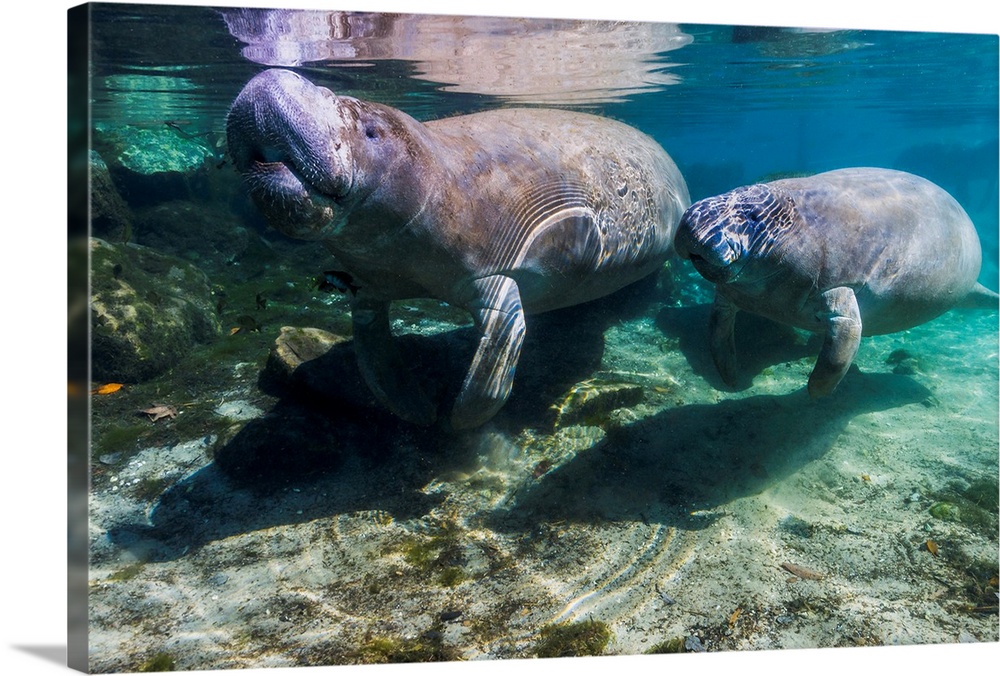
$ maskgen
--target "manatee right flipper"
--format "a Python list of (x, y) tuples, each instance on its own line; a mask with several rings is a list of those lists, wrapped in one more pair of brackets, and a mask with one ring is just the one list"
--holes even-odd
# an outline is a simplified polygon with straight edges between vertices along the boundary
[(510, 393), (525, 331), (525, 324), (519, 289), (513, 279), (499, 274), (475, 280), (476, 300), (469, 308), (480, 336), (479, 344), (452, 411), (452, 426), (456, 429), (468, 429), (479, 425), (492, 417), (505, 403)]
[(719, 374), (726, 385), (733, 387), (737, 384), (738, 365), (736, 355), (734, 332), (736, 316), (738, 309), (736, 305), (716, 291), (714, 301), (709, 320), (709, 328), (710, 352)]
[(431, 425), (436, 419), (436, 408), (418, 383), (399, 353), (392, 336), (388, 316), (389, 302), (355, 297), (352, 313), (355, 352), (361, 374), (376, 398), (391, 411), (408, 422), (420, 425)]
[(828, 395), (834, 390), (848, 370), (859, 348), (862, 332), (862, 325), (859, 308), (853, 290), (847, 287), (836, 287), (820, 294), (820, 307), (817, 316), (826, 326), (824, 340), (816, 363), (808, 379), (808, 392), (811, 397), (818, 397)]

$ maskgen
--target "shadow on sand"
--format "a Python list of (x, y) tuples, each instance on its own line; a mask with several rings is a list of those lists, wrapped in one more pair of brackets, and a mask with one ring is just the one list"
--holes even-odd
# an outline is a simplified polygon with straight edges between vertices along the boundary
[[(250, 422), (215, 452), (213, 461), (169, 488), (154, 503), (147, 523), (124, 524), (110, 531), (113, 541), (147, 560), (172, 560), (208, 543), (248, 532), (366, 510), (381, 510), (402, 521), (428, 514), (444, 497), (421, 490), (431, 481), (454, 471), (472, 472), (480, 466), (486, 436), (514, 438), (523, 428), (551, 426), (551, 401), (600, 366), (608, 310), (599, 304), (533, 317), (511, 401), (486, 428), (463, 433), (448, 432), (446, 421), (426, 430), (404, 423), (375, 406), (360, 379), (349, 343), (338, 347), (312, 365), (316, 372), (301, 375), (312, 384), (305, 393), (292, 387), (267, 414)], [(903, 375), (863, 375), (854, 368), (831, 398), (812, 402), (803, 391), (676, 407), (611, 432), (600, 442), (526, 487), (502, 508), (486, 516), (498, 531), (528, 529), (539, 520), (576, 520), (639, 519), (697, 528), (690, 511), (714, 508), (740, 496), (754, 494), (826, 453), (854, 415), (925, 401), (929, 391)], [(403, 352), (413, 358), (418, 375), (449, 402), (472, 353), (476, 338), (468, 328), (442, 334), (402, 337)], [(695, 308), (667, 318), (672, 326), (697, 326), (706, 309)], [(681, 348), (698, 360), (697, 328), (686, 328), (680, 335)], [(780, 361), (788, 356), (770, 354), (769, 360)]]
[(609, 433), (605, 439), (549, 474), (523, 494), (507, 512), (494, 514), (493, 526), (500, 531), (518, 530), (537, 522), (540, 517), (590, 523), (605, 520), (640, 520), (696, 529), (707, 525), (706, 517), (691, 512), (709, 512), (735, 499), (757, 494), (827, 453), (854, 416), (928, 401), (931, 392), (907, 376), (891, 374), (863, 374), (854, 367), (832, 397), (813, 401), (803, 389), (785, 395), (762, 395), (673, 408)]
[(656, 317), (656, 326), (667, 336), (674, 338), (693, 371), (720, 391), (742, 391), (752, 386), (753, 377), (768, 367), (808, 357), (815, 357), (820, 351), (822, 336), (802, 333), (793, 328), (747, 312), (737, 314), (735, 337), (740, 380), (732, 388), (722, 381), (712, 360), (708, 347), (709, 337), (708, 329), (711, 304), (693, 306), (664, 308)]

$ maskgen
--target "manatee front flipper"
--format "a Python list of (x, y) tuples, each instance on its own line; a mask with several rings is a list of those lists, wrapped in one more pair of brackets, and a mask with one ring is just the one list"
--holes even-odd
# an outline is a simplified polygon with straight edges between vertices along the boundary
[(736, 386), (738, 369), (734, 335), (735, 318), (738, 311), (737, 306), (717, 292), (709, 318), (710, 351), (718, 372), (726, 385), (732, 387)]
[(817, 316), (826, 326), (824, 341), (816, 363), (809, 377), (808, 390), (810, 396), (817, 397), (828, 395), (834, 390), (848, 370), (858, 350), (862, 333), (861, 318), (854, 291), (846, 287), (836, 287), (821, 294)]
[(474, 281), (477, 298), (469, 307), (480, 335), (479, 344), (452, 411), (452, 426), (456, 429), (472, 428), (491, 418), (505, 403), (509, 395), (525, 331), (524, 315), (517, 285), (511, 278), (499, 275), (492, 275)]
[(392, 337), (388, 316), (389, 302), (355, 298), (352, 308), (354, 343), (357, 360), (362, 376), (377, 399), (394, 413), (408, 422), (420, 425), (430, 425), (436, 420), (436, 409), (402, 359)]

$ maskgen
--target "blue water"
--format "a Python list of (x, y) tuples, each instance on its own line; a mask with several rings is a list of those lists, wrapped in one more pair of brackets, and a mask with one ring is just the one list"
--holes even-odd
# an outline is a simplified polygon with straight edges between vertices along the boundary
[[(508, 105), (557, 105), (617, 117), (655, 136), (675, 159), (686, 177), (693, 201), (774, 174), (814, 172), (846, 166), (879, 166), (910, 170), (942, 185), (961, 202), (978, 226), (986, 254), (982, 282), (997, 287), (998, 38), (990, 35), (851, 30), (812, 32), (794, 29), (688, 25), (638, 32), (589, 31), (587, 22), (464, 18), (458, 26), (435, 17), (389, 19), (372, 15), (308, 12), (115, 5), (94, 5), (93, 110), (94, 123), (153, 125), (172, 119), (190, 130), (222, 132), (227, 107), (246, 80), (265, 66), (299, 67), (309, 78), (336, 91), (391, 104), (423, 120)], [(461, 34), (471, 66), (457, 69), (448, 41)], [(521, 59), (521, 43), (533, 49)]]

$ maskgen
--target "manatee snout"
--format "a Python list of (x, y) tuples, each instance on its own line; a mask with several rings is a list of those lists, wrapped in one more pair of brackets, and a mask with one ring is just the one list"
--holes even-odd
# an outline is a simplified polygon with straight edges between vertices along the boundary
[(328, 90), (314, 85), (292, 71), (273, 69), (258, 74), (246, 84), (233, 103), (227, 118), (227, 139), (229, 151), (236, 167), (246, 178), (252, 195), (265, 212), (278, 201), (307, 202), (312, 199), (340, 199), (350, 190), (352, 176), (350, 145), (343, 142), (337, 98)]
[(709, 198), (693, 204), (683, 215), (675, 235), (674, 246), (676, 253), (683, 259), (690, 260), (698, 272), (707, 280), (713, 283), (723, 283), (729, 281), (738, 271), (738, 264), (743, 252), (739, 242), (732, 234), (740, 230), (739, 223), (734, 223), (733, 219), (742, 219), (741, 215), (728, 209), (715, 198)]

